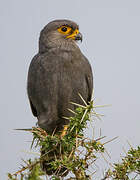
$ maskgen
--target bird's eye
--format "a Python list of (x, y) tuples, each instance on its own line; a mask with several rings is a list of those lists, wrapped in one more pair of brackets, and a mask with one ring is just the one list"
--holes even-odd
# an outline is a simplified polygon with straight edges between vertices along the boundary
[(65, 35), (67, 35), (71, 33), (72, 29), (70, 26), (66, 26), (64, 25), (60, 27), (57, 29), (60, 33), (61, 33)]
[(68, 31), (67, 30), (67, 27), (63, 27), (60, 29), (64, 32)]

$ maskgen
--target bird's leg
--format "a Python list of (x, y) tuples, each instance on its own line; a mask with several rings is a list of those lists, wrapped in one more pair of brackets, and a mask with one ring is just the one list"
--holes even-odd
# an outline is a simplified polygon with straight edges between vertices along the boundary
[(61, 137), (65, 136), (68, 128), (68, 125), (64, 125), (64, 129), (62, 130)]

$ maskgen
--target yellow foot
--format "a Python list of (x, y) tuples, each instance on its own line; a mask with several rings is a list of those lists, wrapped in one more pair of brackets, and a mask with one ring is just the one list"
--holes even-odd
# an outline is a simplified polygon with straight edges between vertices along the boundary
[(64, 128), (61, 134), (61, 137), (65, 136), (68, 128), (68, 125), (64, 125)]

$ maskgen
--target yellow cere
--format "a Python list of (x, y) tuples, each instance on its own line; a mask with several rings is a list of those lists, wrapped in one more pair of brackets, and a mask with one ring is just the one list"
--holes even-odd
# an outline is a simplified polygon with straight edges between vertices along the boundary
[(75, 39), (76, 36), (79, 32), (79, 30), (77, 28), (74, 32), (73, 30), (73, 33), (70, 35), (66, 37), (69, 38)]
[(79, 32), (79, 30), (77, 29), (74, 30), (74, 32), (70, 26), (62, 26), (60, 27), (56, 30), (59, 30), (57, 31), (65, 35), (67, 35), (66, 38), (70, 38), (75, 39), (75, 37)]

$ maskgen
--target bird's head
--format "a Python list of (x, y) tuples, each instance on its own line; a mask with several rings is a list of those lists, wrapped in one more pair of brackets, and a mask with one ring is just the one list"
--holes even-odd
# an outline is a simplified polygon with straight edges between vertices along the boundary
[(79, 27), (75, 22), (68, 20), (56, 20), (47, 24), (41, 32), (40, 34), (39, 45), (39, 50), (40, 52), (44, 52), (49, 49), (52, 48), (59, 48), (68, 49), (72, 49), (75, 47), (77, 47), (76, 42), (80, 40), (81, 42), (82, 40), (82, 35), (79, 31)]

